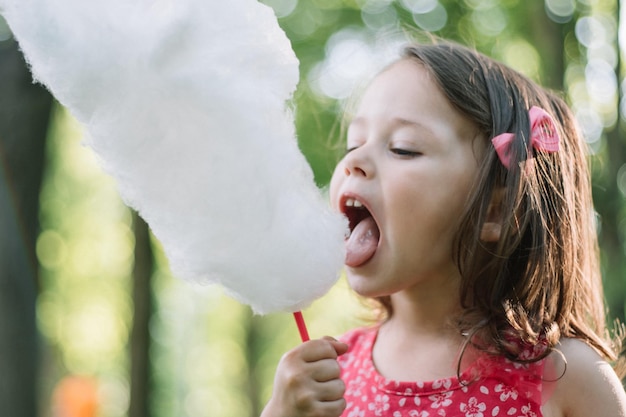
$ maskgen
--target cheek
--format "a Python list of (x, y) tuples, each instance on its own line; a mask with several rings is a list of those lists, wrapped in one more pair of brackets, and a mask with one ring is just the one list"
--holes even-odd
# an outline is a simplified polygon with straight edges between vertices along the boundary
[(395, 217), (395, 231), (412, 242), (429, 242), (433, 246), (442, 244), (447, 248), (452, 240), (452, 236), (458, 227), (459, 219), (464, 209), (464, 204), (466, 197), (466, 192), (463, 187), (450, 188), (450, 184), (456, 184), (460, 180), (438, 182), (435, 178), (430, 181), (423, 181), (426, 185), (419, 187), (415, 186), (402, 194), (403, 198), (397, 199), (398, 203), (389, 209), (399, 215)]

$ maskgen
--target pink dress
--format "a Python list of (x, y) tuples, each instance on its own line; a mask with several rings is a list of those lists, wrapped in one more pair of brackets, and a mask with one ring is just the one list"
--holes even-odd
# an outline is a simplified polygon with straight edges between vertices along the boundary
[[(338, 358), (346, 388), (345, 398), (348, 406), (341, 417), (437, 417), (441, 416), (456, 417), (542, 417), (541, 409), (543, 360), (526, 365), (515, 363), (500, 357), (485, 357), (461, 374), (461, 378), (453, 377), (426, 382), (404, 382), (389, 380), (378, 373), (372, 361), (372, 350), (377, 334), (377, 327), (367, 329), (355, 329), (343, 336), (341, 340), (350, 346), (348, 352)], [(528, 352), (523, 351), (529, 356), (535, 353), (531, 347)]]

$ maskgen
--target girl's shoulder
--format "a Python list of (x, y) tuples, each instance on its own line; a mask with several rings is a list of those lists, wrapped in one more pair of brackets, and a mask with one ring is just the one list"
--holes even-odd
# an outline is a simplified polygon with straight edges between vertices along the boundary
[(554, 384), (553, 389), (547, 388), (552, 392), (548, 399), (546, 407), (550, 412), (545, 415), (569, 417), (589, 416), (618, 417), (626, 417), (626, 394), (620, 380), (612, 368), (594, 349), (584, 342), (578, 339), (565, 338), (561, 340), (555, 351), (548, 358), (544, 383), (548, 385)]

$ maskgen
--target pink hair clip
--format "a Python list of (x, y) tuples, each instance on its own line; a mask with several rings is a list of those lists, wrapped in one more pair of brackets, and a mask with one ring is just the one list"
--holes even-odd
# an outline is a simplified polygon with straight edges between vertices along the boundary
[[(559, 151), (559, 135), (554, 120), (546, 111), (539, 107), (533, 106), (529, 111), (531, 134), (530, 146), (537, 151), (552, 153)], [(510, 152), (511, 144), (515, 137), (514, 133), (503, 133), (492, 138), (492, 143), (501, 162), (507, 169), (510, 169), (511, 161), (511, 157)]]

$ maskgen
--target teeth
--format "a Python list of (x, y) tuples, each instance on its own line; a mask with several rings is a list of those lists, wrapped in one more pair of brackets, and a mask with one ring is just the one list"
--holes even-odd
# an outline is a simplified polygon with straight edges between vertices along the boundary
[(363, 207), (363, 205), (360, 201), (356, 200), (353, 198), (347, 198), (345, 204), (348, 207), (352, 207), (359, 208)]

